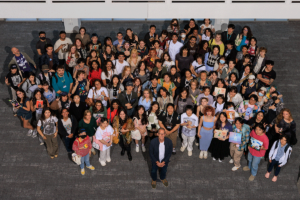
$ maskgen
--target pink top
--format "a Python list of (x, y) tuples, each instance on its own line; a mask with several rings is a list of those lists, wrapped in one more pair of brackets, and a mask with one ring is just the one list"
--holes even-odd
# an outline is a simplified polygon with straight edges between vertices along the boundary
[[(92, 147), (91, 142), (89, 136), (85, 136), (87, 137), (82, 141), (80, 142), (78, 137), (74, 142), (72, 148), (75, 152), (76, 154), (81, 156), (83, 157), (87, 155), (91, 149)], [(84, 147), (84, 149), (78, 149), (81, 148)]]
[[(266, 134), (261, 135), (263, 136), (258, 136), (253, 129), (250, 133), (250, 137), (252, 137), (264, 143), (263, 144), (262, 146), (266, 149), (268, 149), (269, 144), (269, 140), (267, 136), (266, 135)], [(259, 150), (259, 151), (250, 147), (249, 150), (252, 155), (258, 157), (264, 157), (264, 156), (266, 152), (266, 150)]]

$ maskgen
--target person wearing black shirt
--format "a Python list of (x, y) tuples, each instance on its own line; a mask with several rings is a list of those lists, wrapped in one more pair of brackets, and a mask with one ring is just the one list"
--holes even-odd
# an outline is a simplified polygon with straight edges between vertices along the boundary
[(236, 59), (237, 51), (234, 47), (234, 42), (232, 41), (228, 41), (226, 45), (226, 51), (225, 49), (224, 55), (227, 61), (228, 60), (234, 60)]
[(73, 99), (75, 101), (71, 103), (69, 111), (70, 111), (70, 115), (73, 115), (76, 119), (78, 123), (83, 117), (84, 113), (84, 112), (87, 108), (86, 107), (86, 103), (80, 101), (80, 97), (77, 95), (75, 95)]
[(164, 129), (165, 129), (166, 137), (170, 139), (172, 142), (173, 146), (173, 150), (172, 154), (175, 155), (176, 153), (176, 149), (175, 151), (177, 140), (178, 130), (180, 126), (180, 117), (177, 112), (175, 112), (174, 104), (171, 103), (167, 104), (166, 111), (162, 112), (158, 118), (159, 122), (159, 126)]
[(138, 97), (136, 92), (133, 92), (133, 87), (134, 89), (133, 83), (130, 81), (129, 80), (126, 84), (126, 91), (121, 92), (119, 96), (119, 99), (122, 105), (122, 107), (126, 109), (127, 110), (127, 114), (130, 118), (131, 117), (134, 115), (135, 111), (135, 107), (137, 106), (138, 102)]
[(53, 48), (54, 47), (50, 44), (48, 45), (47, 45), (46, 49), (46, 53), (45, 53), (42, 55), (40, 64), (41, 66), (44, 65), (48, 65), (49, 69), (50, 72), (54, 72), (55, 74), (55, 71), (58, 65), (59, 65), (59, 61), (58, 56), (54, 53)]
[(156, 32), (156, 27), (155, 25), (151, 25), (148, 34), (147, 32), (144, 38), (144, 40), (148, 49), (150, 49), (153, 45), (153, 43), (152, 43), (155, 39), (158, 40), (158, 35), (154, 32)]
[(233, 42), (233, 45), (237, 36), (234, 32), (235, 26), (234, 24), (229, 24), (228, 26), (228, 30), (221, 33), (223, 34), (221, 34), (222, 40), (221, 38), (222, 42), (226, 45), (229, 42)]
[(273, 82), (276, 78), (276, 72), (273, 70), (274, 62), (275, 61), (269, 60), (266, 61), (266, 66), (262, 68), (260, 72), (258, 73), (257, 77), (259, 80), (259, 86), (269, 87)]
[(192, 34), (194, 30), (199, 30), (199, 27), (196, 23), (194, 19), (190, 19), (190, 20), (189, 24), (186, 24), (184, 28), (185, 34), (186, 32), (186, 36), (188, 39), (189, 35), (190, 35)]
[(11, 87), (12, 95), (12, 99), (15, 100), (17, 99), (16, 92), (16, 90), (20, 88), (23, 83), (26, 79), (23, 79), (22, 72), (19, 71), (16, 65), (11, 65), (10, 68), (10, 72), (6, 75), (5, 80), (6, 85), (7, 85)]
[(39, 56), (42, 56), (45, 52), (46, 54), (46, 46), (50, 44), (51, 46), (52, 44), (52, 43), (50, 39), (48, 38), (46, 38), (46, 33), (44, 31), (40, 31), (42, 32), (39, 32), (39, 40), (36, 45), (36, 48)]

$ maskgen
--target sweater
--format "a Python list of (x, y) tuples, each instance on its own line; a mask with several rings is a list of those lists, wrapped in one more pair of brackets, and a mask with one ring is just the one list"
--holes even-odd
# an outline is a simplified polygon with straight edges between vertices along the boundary
[(84, 112), (87, 108), (86, 107), (86, 103), (84, 102), (80, 102), (78, 108), (75, 103), (76, 102), (72, 102), (69, 109), (70, 115), (73, 115), (76, 119), (79, 122), (83, 117)]
[(78, 126), (80, 128), (84, 128), (86, 130), (86, 134), (91, 137), (95, 135), (95, 132), (98, 126), (97, 127), (96, 119), (93, 117), (92, 117), (89, 124), (86, 124), (83, 119), (80, 120)]
[[(35, 66), (36, 66), (36, 62), (35, 64), (34, 60), (31, 59), (26, 53), (20, 52), (20, 54), (22, 54), (28, 63), (28, 64), (30, 63), (34, 65)], [(9, 68), (11, 65), (17, 65), (19, 72), (20, 70), (20, 68), (14, 55), (13, 57), (8, 65)]]
[[(86, 138), (80, 142), (78, 137), (74, 142), (72, 148), (75, 152), (78, 155), (82, 157), (86, 156), (92, 148), (92, 146), (89, 136), (86, 136)], [(84, 148), (85, 149), (80, 149), (80, 148)]]

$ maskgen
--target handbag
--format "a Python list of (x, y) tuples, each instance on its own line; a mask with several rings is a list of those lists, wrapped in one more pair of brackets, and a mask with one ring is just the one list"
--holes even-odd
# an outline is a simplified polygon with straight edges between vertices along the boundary
[(131, 133), (132, 139), (139, 140), (141, 139), (141, 134), (139, 130), (135, 130), (131, 131)]
[[(73, 162), (74, 162), (78, 165), (82, 164), (81, 163), (81, 159), (82, 157), (81, 156), (76, 154), (77, 153), (73, 153), (72, 156), (72, 158)], [(79, 147), (79, 143), (77, 140), (78, 145)]]
[(93, 136), (93, 140), (92, 147), (95, 149), (100, 150), (100, 145), (95, 141), (99, 141), (97, 140), (96, 140), (95, 136)]

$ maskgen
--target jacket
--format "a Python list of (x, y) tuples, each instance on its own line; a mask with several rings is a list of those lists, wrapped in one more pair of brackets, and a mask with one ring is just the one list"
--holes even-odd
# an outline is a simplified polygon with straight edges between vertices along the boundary
[[(241, 131), (239, 133), (243, 134), (242, 135), (241, 139), (241, 143), (238, 148), (238, 151), (244, 151), (247, 147), (248, 141), (249, 143), (250, 133), (250, 126), (246, 124), (243, 124)], [(233, 132), (238, 132), (236, 127), (237, 126), (233, 125)]]
[(138, 102), (139, 100), (136, 92), (132, 92), (131, 102), (128, 101), (126, 91), (122, 91), (124, 92), (121, 92), (119, 96), (119, 100), (121, 103), (123, 108), (126, 108), (125, 104), (130, 103), (131, 103), (133, 109), (134, 108), (138, 105)]
[(280, 111), (284, 108), (284, 103), (281, 102), (281, 101), (277, 104), (276, 105), (274, 101), (272, 100), (274, 99), (269, 99), (265, 105), (264, 104), (263, 109), (265, 112), (266, 114), (269, 110), (269, 108), (271, 105), (275, 104), (275, 105), (276, 109), (276, 115), (279, 115)]
[[(158, 137), (151, 141), (150, 146), (149, 152), (152, 163), (160, 162), (159, 157), (159, 145), (160, 143)], [(170, 158), (172, 154), (173, 144), (172, 146), (172, 141), (168, 138), (165, 137), (164, 141), (165, 149), (165, 154), (164, 158), (161, 162), (165, 161), (165, 164), (168, 164)]]
[[(60, 136), (65, 138), (66, 137), (69, 135), (66, 130), (64, 126), (63, 125), (62, 120), (64, 119), (59, 119), (58, 122), (58, 133)], [(75, 117), (71, 115), (70, 117), (72, 124), (71, 132), (72, 134), (76, 133), (76, 128), (77, 130), (78, 123)], [(74, 135), (73, 136), (74, 138)]]
[[(20, 52), (20, 54), (22, 54), (28, 63), (28, 64), (30, 63), (34, 65), (35, 66), (36, 66), (36, 62), (35, 64), (34, 60), (31, 59), (26, 53)], [(11, 65), (17, 65), (19, 72), (20, 70), (20, 69), (15, 57), (14, 55), (13, 57), (8, 65), (9, 68)]]
[[(146, 81), (142, 86), (142, 90), (149, 89), (152, 87), (152, 82), (150, 81)], [(158, 93), (159, 95), (159, 91), (162, 86), (159, 84), (157, 84), (156, 91), (157, 89), (157, 94), (154, 94), (156, 93), (153, 93), (153, 97), (157, 98), (157, 95)]]
[[(25, 92), (27, 97), (30, 98), (31, 98), (34, 92), (32, 92), (29, 88), (33, 86), (30, 82), (29, 79), (25, 79), (27, 80), (23, 83), (22, 88)], [(41, 84), (39, 79), (37, 78), (35, 78), (35, 83), (37, 86)]]
[[(47, 65), (49, 66), (50, 59), (51, 59), (47, 53), (46, 53), (42, 55), (41, 60), (41, 66), (43, 65)], [(53, 61), (52, 59), (53, 64), (53, 68), (51, 69), (56, 70), (56, 68), (59, 64), (59, 60), (57, 54), (56, 55), (53, 51), (52, 55)]]
[[(74, 142), (72, 148), (75, 152), (76, 154), (81, 156), (83, 157), (89, 154), (89, 152), (92, 148), (91, 140), (90, 140), (89, 136), (86, 136), (86, 138), (80, 142), (78, 137)], [(82, 148), (84, 149), (79, 149)]]
[[(279, 164), (277, 164), (281, 166), (280, 167), (284, 166), (287, 162), (290, 157), (292, 150), (292, 148), (288, 143), (286, 147), (285, 146), (284, 154), (279, 160)], [(273, 145), (269, 153), (269, 159), (272, 160), (276, 158), (274, 157), (276, 157), (279, 145), (281, 145), (280, 140), (277, 140)]]
[(227, 35), (228, 31), (225, 31), (221, 33), (221, 36), (222, 40), (221, 38), (222, 42), (226, 45), (229, 41), (235, 42), (235, 40), (237, 36), (235, 33), (232, 33), (232, 34), (229, 39), (228, 39)]

